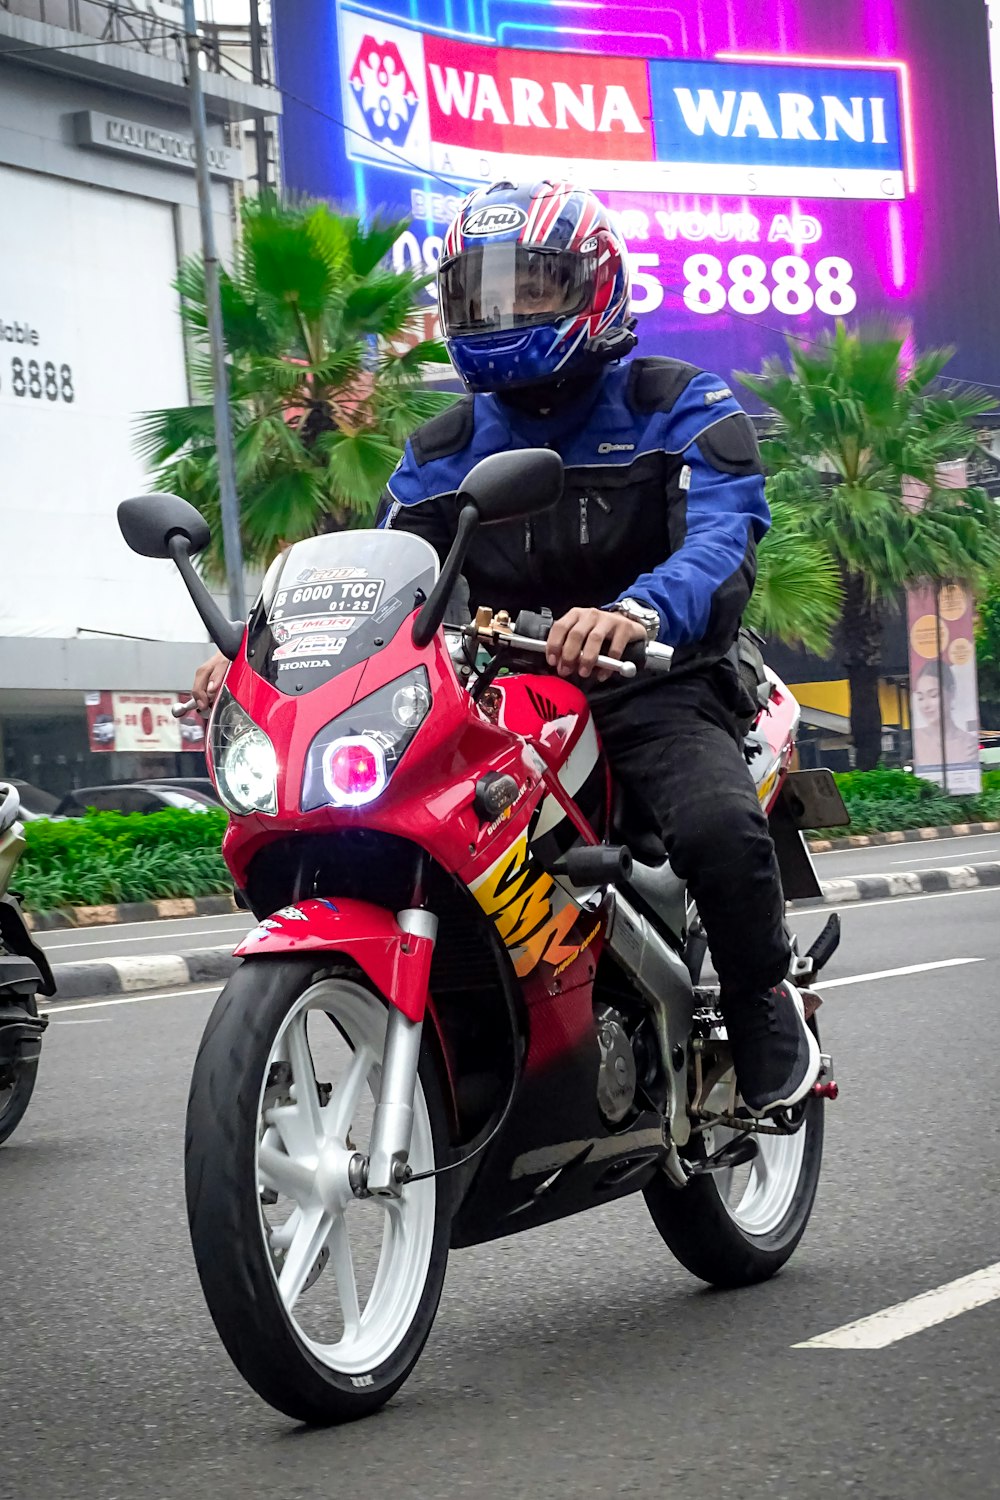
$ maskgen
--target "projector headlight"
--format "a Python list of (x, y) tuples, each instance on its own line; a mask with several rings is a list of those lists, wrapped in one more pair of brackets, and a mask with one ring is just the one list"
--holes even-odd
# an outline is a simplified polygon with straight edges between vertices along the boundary
[(357, 807), (380, 796), (392, 774), (430, 710), (432, 701), (428, 676), (422, 665), (369, 694), (324, 727), (310, 745), (306, 760), (301, 801), (303, 812), (329, 804)]
[(209, 749), (220, 798), (229, 811), (237, 814), (262, 813), (273, 815), (277, 812), (277, 759), (271, 740), (253, 721), (227, 690), (223, 687), (213, 714), (209, 732)]

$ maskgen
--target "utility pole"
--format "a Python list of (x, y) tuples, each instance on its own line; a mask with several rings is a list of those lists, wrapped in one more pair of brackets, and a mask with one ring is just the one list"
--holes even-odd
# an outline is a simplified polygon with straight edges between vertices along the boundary
[(223, 540), (230, 614), (234, 620), (243, 621), (246, 615), (244, 595), (242, 550), (239, 523), (239, 506), (236, 487), (226, 350), (222, 322), (219, 282), (219, 268), (212, 213), (210, 180), (207, 155), (207, 127), (200, 66), (200, 49), (194, 0), (184, 0), (184, 22), (188, 63), (188, 77), (206, 293), (208, 326), (213, 376), (213, 403)]
[[(250, 42), (252, 81), (258, 85), (263, 85), (263, 36), (260, 21), (258, 0), (250, 0)], [(254, 127), (258, 190), (259, 194), (265, 193), (269, 185), (268, 141), (262, 116), (258, 115)]]

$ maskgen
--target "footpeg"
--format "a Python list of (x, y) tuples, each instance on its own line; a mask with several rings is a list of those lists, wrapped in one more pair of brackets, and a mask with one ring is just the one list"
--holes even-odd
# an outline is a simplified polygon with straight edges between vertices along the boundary
[(759, 1148), (757, 1140), (749, 1135), (729, 1143), (711, 1156), (702, 1161), (689, 1164), (689, 1175), (693, 1177), (721, 1170), (728, 1170), (747, 1163), (756, 1158)]
[(835, 1079), (828, 1082), (817, 1082), (813, 1087), (811, 1092), (813, 1097), (833, 1101), (837, 1100), (839, 1096), (839, 1087)]

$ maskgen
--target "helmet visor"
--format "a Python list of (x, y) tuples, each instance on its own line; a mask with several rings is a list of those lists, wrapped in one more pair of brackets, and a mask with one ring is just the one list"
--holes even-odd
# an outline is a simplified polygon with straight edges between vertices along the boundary
[(527, 247), (509, 243), (471, 247), (442, 265), (439, 275), (441, 317), (446, 336), (494, 332), (556, 322), (582, 312), (591, 303), (596, 273), (596, 255)]

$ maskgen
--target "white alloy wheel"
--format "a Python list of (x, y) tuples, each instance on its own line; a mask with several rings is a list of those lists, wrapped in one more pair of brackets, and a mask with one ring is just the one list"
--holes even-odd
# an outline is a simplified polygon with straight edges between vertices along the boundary
[[(773, 1234), (785, 1220), (793, 1203), (800, 1184), (808, 1125), (804, 1125), (793, 1135), (758, 1133), (753, 1136), (757, 1146), (757, 1154), (749, 1164), (710, 1174), (727, 1214), (746, 1235), (755, 1237)], [(727, 1112), (732, 1098), (732, 1075), (730, 1071), (708, 1096), (707, 1111)], [(712, 1155), (737, 1138), (740, 1132), (716, 1125), (705, 1133), (705, 1155)]]
[[(357, 1152), (368, 1155), (372, 1116), (378, 1097), (386, 1029), (386, 1009), (371, 991), (345, 977), (315, 981), (300, 995), (283, 1020), (269, 1054), (260, 1096), (256, 1172), (261, 1201), (260, 1223), (280, 1300), (298, 1338), (327, 1370), (356, 1377), (388, 1361), (409, 1332), (424, 1293), (435, 1235), (435, 1185), (432, 1179), (406, 1185), (398, 1199), (354, 1197), (348, 1167)], [(426, 1097), (418, 1078), (409, 1162), (415, 1173), (434, 1169), (434, 1147)]]
[[(821, 1169), (824, 1134), (824, 1103), (819, 1098), (804, 1101), (801, 1125), (791, 1136), (766, 1131), (773, 1122), (764, 1117), (764, 1130), (750, 1136), (757, 1149), (752, 1160), (742, 1165), (695, 1175), (680, 1191), (661, 1173), (642, 1189), (654, 1223), (672, 1253), (694, 1275), (717, 1287), (744, 1287), (767, 1279), (780, 1270), (797, 1248), (810, 1219)], [(707, 1113), (732, 1118), (740, 1103), (732, 1067), (713, 1081), (703, 1107)], [(699, 1152), (710, 1158), (745, 1133), (717, 1123), (691, 1142)]]

